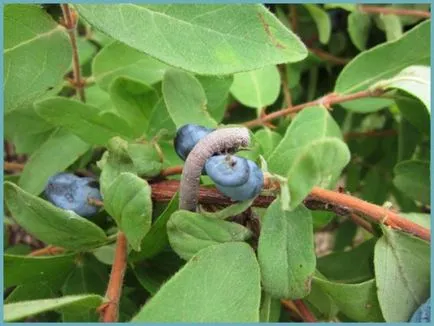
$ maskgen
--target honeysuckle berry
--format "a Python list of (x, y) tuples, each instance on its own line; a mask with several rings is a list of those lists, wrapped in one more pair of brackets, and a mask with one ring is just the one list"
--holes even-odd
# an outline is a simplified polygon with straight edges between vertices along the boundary
[(44, 191), (45, 196), (51, 203), (60, 208), (73, 211), (77, 214), (84, 217), (89, 217), (96, 214), (99, 208), (88, 203), (88, 198), (100, 200), (102, 199), (101, 194), (97, 186), (97, 182), (94, 178), (86, 177), (79, 177), (70, 173), (60, 173), (50, 177)]
[(263, 186), (264, 181), (263, 174), (257, 164), (250, 160), (240, 157), (232, 155), (217, 155), (208, 159), (205, 165), (205, 170), (207, 174), (214, 182), (218, 190), (233, 200), (240, 201), (251, 199), (257, 196), (260, 192)]
[(185, 161), (187, 157), (191, 151), (198, 141), (213, 131), (214, 129), (204, 127), (199, 125), (193, 124), (187, 124), (178, 129), (175, 137), (174, 142), (175, 151), (180, 158)]

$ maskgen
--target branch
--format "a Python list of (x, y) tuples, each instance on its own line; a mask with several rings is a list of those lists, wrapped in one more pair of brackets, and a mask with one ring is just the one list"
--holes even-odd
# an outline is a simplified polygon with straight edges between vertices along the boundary
[(303, 300), (299, 299), (293, 301), (294, 304), (298, 310), (300, 314), (300, 315), (305, 322), (317, 322), (316, 318), (315, 317), (304, 302)]
[(381, 90), (364, 90), (356, 93), (344, 95), (340, 95), (333, 93), (324, 96), (318, 99), (291, 107), (280, 110), (269, 114), (263, 117), (258, 118), (244, 123), (244, 126), (249, 127), (253, 127), (263, 125), (264, 122), (272, 120), (289, 114), (298, 112), (308, 107), (316, 106), (321, 105), (327, 107), (336, 104), (350, 101), (363, 98), (372, 97), (380, 97), (385, 93)]
[(330, 62), (334, 63), (338, 65), (345, 65), (352, 60), (349, 58), (343, 58), (335, 56), (321, 49), (317, 48), (308, 48), (308, 50), (320, 58)]
[[(402, 217), (398, 214), (383, 207), (372, 204), (352, 196), (329, 190), (314, 187), (310, 194), (305, 198), (304, 203), (306, 207), (312, 210), (318, 210), (331, 211), (340, 216), (348, 216), (353, 213), (365, 216), (378, 223), (387, 225), (394, 229), (409, 233), (429, 242), (430, 240), (430, 230)], [(179, 186), (179, 181), (173, 180), (168, 181), (163, 181), (151, 184), (152, 192), (152, 200), (161, 202), (169, 202), (178, 190)], [(214, 188), (200, 187), (198, 198), (200, 204), (228, 206), (232, 203), (230, 199), (223, 195)], [(253, 201), (253, 206), (260, 207), (268, 207), (276, 197), (273, 196), (259, 196)]]
[(4, 162), (4, 170), (11, 171), (22, 171), (24, 169), (25, 165), (26, 164), (14, 162)]
[(106, 293), (105, 298), (108, 301), (98, 309), (100, 313), (102, 322), (118, 322), (119, 304), (122, 290), (122, 286), (127, 263), (127, 240), (124, 233), (119, 232), (117, 237), (117, 241), (115, 255), (108, 286)]
[(365, 5), (359, 5), (358, 7), (359, 11), (367, 13), (386, 14), (386, 15), (391, 14), (405, 16), (412, 16), (416, 17), (427, 18), (429, 19), (431, 16), (430, 12), (424, 11), (422, 10), (404, 9), (388, 7), (373, 6)]
[(79, 97), (82, 102), (85, 102), (84, 84), (86, 83), (82, 80), (80, 66), (78, 50), (76, 36), (76, 27), (78, 19), (77, 14), (71, 11), (71, 9), (68, 4), (61, 4), (61, 8), (63, 13), (64, 25), (69, 36), (72, 49), (72, 62), (74, 86)]
[(51, 245), (49, 245), (45, 247), (44, 248), (32, 251), (29, 255), (30, 256), (37, 256), (50, 255), (54, 255), (62, 253), (66, 250), (65, 249), (60, 247), (55, 247)]

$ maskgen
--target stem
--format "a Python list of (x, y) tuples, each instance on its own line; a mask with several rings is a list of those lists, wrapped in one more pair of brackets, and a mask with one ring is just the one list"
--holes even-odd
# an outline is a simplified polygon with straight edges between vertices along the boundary
[(247, 147), (250, 143), (250, 137), (248, 129), (244, 128), (221, 128), (223, 129), (218, 129), (201, 139), (195, 146), (186, 159), (182, 174), (180, 186), (180, 201), (179, 208), (184, 210), (195, 211), (197, 207), (199, 190), (200, 189), (199, 185), (200, 177), (206, 162), (211, 156), (217, 153), (229, 151), (243, 147)]
[(285, 63), (278, 66), (280, 67), (279, 68), (280, 76), (281, 78), (282, 90), (284, 97), (285, 102), (287, 107), (292, 107), (292, 99), (290, 91), (288, 86), (287, 79), (287, 71)]
[(160, 175), (161, 176), (165, 177), (167, 176), (181, 174), (182, 172), (183, 166), (173, 166), (175, 167), (171, 167), (161, 170)]
[(31, 252), (29, 255), (30, 256), (37, 256), (50, 255), (54, 255), (62, 253), (66, 250), (60, 247), (55, 247), (51, 245), (49, 245), (44, 248), (39, 249)]
[(22, 171), (24, 169), (25, 165), (26, 164), (14, 162), (4, 162), (4, 170), (11, 171)]
[(367, 231), (372, 234), (375, 234), (371, 224), (356, 214), (355, 213), (351, 213), (349, 216), (353, 222), (361, 227)]
[(394, 212), (383, 207), (378, 206), (349, 195), (314, 187), (310, 194), (310, 198), (322, 201), (342, 207), (347, 207), (353, 211), (366, 216), (378, 223), (387, 225), (394, 229), (400, 230), (414, 235), (426, 241), (430, 242), (430, 230), (427, 229), (400, 216)]
[(369, 13), (384, 14), (391, 14), (405, 16), (411, 16), (425, 18), (430, 18), (431, 16), (430, 12), (425, 11), (421, 10), (403, 9), (388, 7), (373, 6), (367, 5), (359, 5), (358, 8), (361, 12)]
[(300, 314), (300, 315), (305, 322), (317, 322), (316, 318), (315, 317), (304, 302), (303, 300), (299, 299), (293, 301), (294, 304), (298, 310)]
[(351, 59), (349, 58), (341, 58), (333, 55), (321, 49), (317, 48), (309, 48), (308, 50), (320, 58), (330, 62), (334, 63), (338, 65), (344, 65), (351, 61)]
[(380, 97), (384, 92), (380, 90), (364, 90), (351, 94), (339, 95), (332, 93), (318, 99), (291, 107), (280, 110), (269, 114), (263, 117), (246, 122), (243, 126), (250, 127), (248, 128), (262, 125), (264, 122), (272, 120), (289, 114), (298, 112), (305, 108), (314, 106), (323, 105), (327, 107), (336, 104), (363, 98), (372, 97)]
[(291, 4), (293, 5), (290, 5), (290, 15), (289, 15), (292, 32), (295, 33), (297, 32), (298, 19), (297, 16), (297, 9), (295, 4)]
[(119, 304), (122, 290), (122, 286), (127, 263), (127, 240), (123, 232), (119, 232), (117, 237), (117, 241), (115, 255), (108, 286), (105, 297), (107, 303), (103, 305), (101, 309), (100, 308), (101, 320), (103, 322), (118, 322)]
[(73, 14), (68, 4), (61, 4), (66, 30), (69, 36), (72, 49), (72, 64), (74, 84), (75, 89), (77, 94), (82, 102), (85, 102), (84, 83), (81, 77), (81, 73), (80, 66), (78, 50), (76, 36), (76, 26), (78, 20), (75, 11)]
[[(329, 190), (314, 187), (310, 194), (304, 199), (304, 204), (308, 209), (317, 210), (331, 211), (340, 216), (347, 216), (352, 213), (359, 214), (365, 216), (378, 223), (387, 225), (394, 229), (412, 234), (426, 241), (430, 241), (430, 230), (427, 229), (383, 207), (372, 204), (349, 195)], [(169, 202), (173, 196), (178, 191), (179, 185), (179, 181), (171, 180), (151, 184), (152, 192), (152, 200), (160, 202)], [(198, 194), (198, 200), (201, 204), (218, 205), (226, 206), (230, 204), (230, 200), (215, 189), (207, 187), (199, 187)], [(275, 196), (258, 196), (254, 201), (252, 205), (256, 207), (267, 207), (275, 200)]]

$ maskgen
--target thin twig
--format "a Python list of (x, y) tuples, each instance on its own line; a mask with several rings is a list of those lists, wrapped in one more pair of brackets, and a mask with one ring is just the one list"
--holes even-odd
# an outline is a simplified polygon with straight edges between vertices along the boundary
[(369, 13), (384, 14), (391, 14), (405, 16), (412, 16), (416, 17), (427, 18), (429, 19), (431, 16), (430, 12), (425, 11), (421, 10), (406, 9), (387, 7), (374, 6), (366, 5), (359, 5), (358, 8), (361, 12)]
[(295, 33), (297, 32), (298, 19), (297, 16), (297, 7), (295, 4), (291, 4), (290, 7), (290, 11), (289, 18), (291, 26), (292, 32)]
[(273, 120), (280, 117), (285, 116), (291, 113), (295, 113), (300, 111), (308, 107), (316, 106), (321, 105), (327, 107), (336, 104), (350, 101), (363, 98), (372, 97), (380, 97), (384, 92), (380, 90), (364, 90), (352, 94), (340, 95), (333, 93), (326, 95), (325, 96), (315, 100), (284, 109), (271, 113), (263, 117), (246, 122), (243, 125), (247, 127), (253, 127), (263, 125), (264, 122)]
[(289, 108), (292, 107), (292, 99), (287, 80), (287, 72), (286, 65), (284, 64), (282, 64), (278, 66), (279, 68), (280, 76), (281, 78), (282, 90), (286, 106), (287, 107)]
[(301, 317), (302, 317), (303, 321), (308, 322), (317, 322), (317, 320), (313, 314), (306, 305), (303, 300), (299, 299), (295, 300), (293, 300), (294, 305), (296, 306), (299, 312)]
[(356, 214), (354, 213), (350, 213), (349, 216), (353, 222), (361, 227), (367, 231), (372, 234), (374, 234), (374, 231), (372, 225), (367, 221)]
[(349, 62), (352, 60), (349, 58), (343, 58), (335, 56), (334, 55), (323, 50), (318, 48), (309, 48), (308, 50), (320, 58), (330, 62), (334, 63), (338, 65), (345, 65)]
[(63, 13), (64, 23), (67, 32), (69, 36), (72, 49), (72, 64), (73, 74), (74, 86), (79, 97), (82, 102), (85, 102), (84, 84), (85, 84), (81, 77), (81, 73), (80, 66), (78, 50), (76, 36), (76, 27), (78, 19), (77, 14), (72, 12), (72, 11), (68, 4), (61, 4), (61, 8)]
[(49, 245), (45, 247), (31, 252), (29, 255), (30, 256), (36, 256), (51, 255), (55, 255), (61, 253), (62, 253), (66, 250), (63, 248), (59, 247), (55, 247), (51, 245)]
[(127, 240), (125, 235), (123, 232), (119, 232), (117, 238), (116, 248), (115, 252), (114, 263), (113, 262), (110, 278), (105, 297), (106, 303), (101, 306), (99, 310), (101, 317), (101, 322), (117, 322), (119, 313), (119, 305), (122, 289), (123, 281), (127, 263)]
[(26, 164), (14, 162), (4, 162), (4, 170), (9, 171), (22, 171), (24, 169), (25, 165)]

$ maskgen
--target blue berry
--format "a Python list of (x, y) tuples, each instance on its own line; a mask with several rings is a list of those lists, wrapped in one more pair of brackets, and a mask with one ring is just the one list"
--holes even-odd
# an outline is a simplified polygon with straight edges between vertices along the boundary
[(96, 214), (98, 211), (98, 207), (88, 204), (88, 198), (93, 198), (99, 200), (103, 199), (97, 186), (97, 182), (95, 179), (87, 177), (79, 177), (73, 174), (67, 173), (60, 173), (51, 177), (48, 181), (44, 193), (48, 201), (60, 208), (73, 211), (80, 216), (89, 217)]
[(428, 300), (417, 309), (411, 318), (409, 322), (422, 322), (427, 323), (431, 321), (430, 316), (431, 318), (431, 312), (430, 301), (430, 297)]
[(178, 155), (181, 159), (185, 161), (188, 155), (196, 144), (204, 137), (213, 131), (214, 129), (207, 128), (199, 125), (191, 124), (187, 124), (178, 129), (174, 142), (175, 150)]
[(257, 164), (250, 160), (244, 158), (231, 155), (216, 155), (207, 160), (205, 167), (206, 172), (210, 178), (214, 181), (218, 190), (233, 200), (240, 201), (251, 199), (257, 196), (260, 192), (263, 186), (264, 180), (262, 172), (257, 165)]

